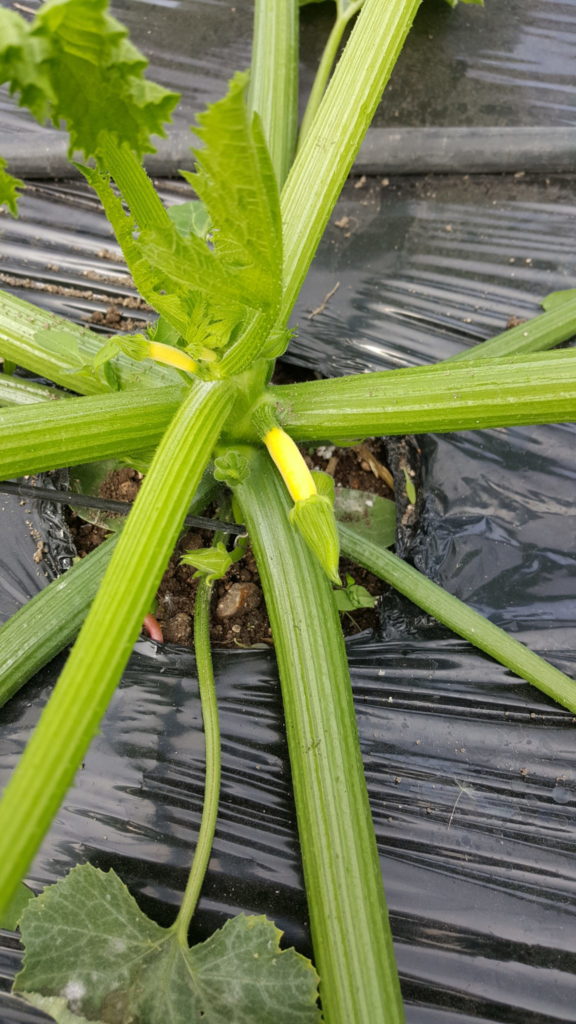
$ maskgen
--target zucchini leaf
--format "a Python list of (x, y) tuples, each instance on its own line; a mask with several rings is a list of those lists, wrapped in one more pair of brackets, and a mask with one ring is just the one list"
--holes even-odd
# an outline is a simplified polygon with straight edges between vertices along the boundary
[(183, 346), (194, 358), (202, 358), (202, 350), (219, 350), (249, 335), (254, 350), (262, 346), (276, 318), (281, 296), (282, 256), (280, 208), (275, 176), (257, 118), (248, 114), (245, 97), (247, 76), (235, 75), (226, 96), (201, 115), (198, 132), (206, 146), (197, 154), (198, 172), (185, 175), (199, 194), (202, 203), (192, 206), (190, 225), (195, 224), (198, 213), (204, 212), (204, 233), (212, 225), (208, 241), (193, 230), (183, 231), (181, 217), (175, 224), (137, 223), (112, 188), (110, 176), (101, 169), (80, 166), (80, 170), (97, 193), (117, 237), (134, 280), (142, 296), (183, 339)]
[(6, 169), (7, 161), (0, 157), (0, 206), (6, 205), (12, 216), (16, 217), (18, 214), (18, 210), (17, 206), (19, 197), (18, 190), (24, 187), (24, 182), (8, 173)]
[(357, 584), (351, 575), (346, 574), (346, 583), (343, 588), (334, 590), (334, 597), (339, 612), (348, 612), (355, 611), (362, 608), (373, 608), (376, 602), (377, 598), (370, 594), (368, 590), (361, 585)]
[(215, 348), (223, 346), (246, 312), (239, 287), (220, 264), (205, 242), (196, 236), (182, 237), (174, 226), (173, 233), (151, 227), (135, 235), (137, 225), (133, 217), (125, 211), (122, 202), (112, 189), (109, 176), (93, 168), (81, 167), (82, 173), (97, 193), (115, 233), (137, 288), (143, 297), (184, 340), (184, 347), (195, 357), (204, 348)]
[(214, 227), (213, 236), (214, 253), (224, 266), (237, 274), (248, 294), (256, 298), (259, 306), (278, 305), (280, 297), (282, 266), (282, 239), (280, 206), (276, 178), (258, 116), (250, 113), (246, 104), (247, 74), (239, 73), (232, 78), (227, 95), (198, 116), (197, 134), (204, 143), (204, 148), (194, 152), (198, 168), (195, 173), (181, 172), (205, 205)]
[(57, 126), (64, 122), (70, 134), (69, 155), (80, 149), (88, 157), (96, 152), (100, 133), (113, 127), (115, 135), (139, 155), (155, 150), (149, 138), (154, 134), (164, 135), (164, 126), (178, 100), (178, 95), (144, 79), (143, 74), (148, 62), (127, 38), (127, 30), (107, 12), (108, 0), (49, 0), (39, 10), (34, 20), (29, 24), (12, 10), (0, 11), (0, 83), (8, 82), (11, 92), (18, 95), (20, 105), (27, 107), (39, 122), (49, 119)]
[(141, 912), (132, 896), (113, 870), (106, 873), (86, 864), (74, 868), (65, 879), (50, 887), (28, 905), (21, 917), (21, 931), (25, 949), (24, 969), (16, 977), (14, 989), (32, 1005), (53, 1015), (58, 1024), (86, 1021), (120, 1024), (136, 1020), (141, 1024), (247, 1024), (262, 1024), (289, 1019), (294, 1024), (318, 1024), (321, 1016), (317, 1006), (317, 975), (309, 961), (293, 949), (281, 950), (278, 943), (282, 933), (265, 917), (240, 915), (228, 921), (206, 941), (191, 948), (182, 946), (173, 930), (160, 927)]

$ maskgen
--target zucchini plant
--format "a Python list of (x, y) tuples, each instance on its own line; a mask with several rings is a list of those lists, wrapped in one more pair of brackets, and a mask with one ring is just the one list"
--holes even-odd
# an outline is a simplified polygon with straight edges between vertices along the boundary
[[(356, 727), (349, 674), (335, 597), (340, 549), (571, 711), (576, 711), (576, 686), (565, 675), (438, 587), (370, 537), (337, 521), (330, 478), (309, 471), (296, 442), (350, 442), (358, 437), (566, 421), (576, 408), (576, 352), (546, 352), (575, 332), (576, 299), (568, 294), (538, 318), (438, 365), (281, 386), (270, 385), (273, 364), (289, 345), (288, 317), (418, 7), (420, 0), (338, 0), (335, 27), (297, 140), (297, 1), (256, 0), (252, 72), (233, 76), (227, 95), (198, 117), (195, 173), (183, 172), (197, 198), (167, 211), (141, 165), (179, 98), (144, 78), (145, 61), (101, 0), (48, 0), (30, 23), (10, 9), (0, 12), (0, 78), (39, 121), (64, 122), (70, 137), (70, 156), (102, 202), (137, 288), (159, 317), (144, 333), (108, 339), (8, 295), (0, 294), (0, 353), (6, 362), (53, 380), (56, 392), (6, 372), (1, 380), (0, 477), (12, 477), (121, 456), (147, 468), (144, 483), (121, 531), (33, 599), (1, 629), (0, 700), (5, 701), (80, 631), (54, 692), (0, 802), (0, 914), (20, 925), (27, 955), (15, 990), (62, 1022), (230, 1021), (359, 1024), (403, 1021), (402, 1002)], [(320, 1000), (314, 968), (293, 950), (280, 950), (278, 930), (264, 918), (239, 916), (202, 944), (188, 947), (189, 927), (206, 869), (216, 821), (219, 781), (218, 720), (208, 636), (210, 585), (235, 557), (217, 534), (213, 550), (189, 555), (202, 577), (196, 602), (194, 638), (206, 739), (206, 789), (202, 824), (183, 903), (172, 928), (161, 928), (144, 916), (118, 878), (84, 865), (26, 904), (20, 884), (86, 752), (122, 674), (189, 510), (205, 508), (215, 484), (226, 489), (237, 521), (244, 524), (257, 561), (273, 633), (281, 685)], [(20, 183), (1, 164), (0, 196), (15, 214)], [(357, 18), (334, 70), (332, 64), (344, 29), (354, 14)]]

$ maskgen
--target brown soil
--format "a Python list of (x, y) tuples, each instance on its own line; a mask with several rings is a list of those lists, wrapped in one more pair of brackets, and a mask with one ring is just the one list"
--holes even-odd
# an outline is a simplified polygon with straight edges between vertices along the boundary
[[(272, 643), (270, 627), (254, 558), (250, 548), (243, 559), (232, 565), (226, 577), (215, 584), (212, 609), (211, 638), (219, 646), (242, 647)], [(165, 641), (189, 646), (192, 642), (194, 597), (197, 586), (192, 567), (180, 564), (180, 558), (186, 550), (209, 546), (214, 538), (210, 532), (189, 530), (181, 537), (158, 590), (155, 615), (161, 625)], [(305, 451), (305, 457), (311, 468), (323, 470), (333, 475), (337, 486), (351, 487), (388, 497), (392, 496), (389, 471), (382, 463), (382, 450), (378, 441), (369, 441), (355, 448), (338, 448), (331, 445)], [(111, 473), (100, 489), (100, 496), (128, 502), (134, 501), (141, 483), (141, 474), (127, 467)], [(78, 552), (81, 558), (105, 539), (106, 531), (71, 515), (69, 523)], [(342, 614), (342, 626), (347, 635), (377, 627), (379, 619), (378, 606)], [(373, 595), (380, 596), (383, 584), (373, 575), (343, 559), (341, 563), (341, 577), (344, 584), (347, 572)]]

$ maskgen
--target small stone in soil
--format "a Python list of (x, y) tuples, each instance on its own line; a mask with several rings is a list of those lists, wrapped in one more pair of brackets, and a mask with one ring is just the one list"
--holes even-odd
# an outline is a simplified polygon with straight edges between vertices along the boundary
[(262, 596), (260, 589), (255, 583), (243, 582), (241, 583), (233, 583), (229, 589), (219, 601), (216, 607), (216, 617), (222, 620), (236, 616), (252, 610), (256, 608), (260, 605)]

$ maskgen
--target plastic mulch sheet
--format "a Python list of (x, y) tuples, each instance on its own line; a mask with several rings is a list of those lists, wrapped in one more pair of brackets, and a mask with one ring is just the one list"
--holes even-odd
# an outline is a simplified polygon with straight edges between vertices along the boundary
[[(348, 644), (361, 741), (410, 1024), (559, 1024), (576, 1020), (576, 736), (573, 716), (389, 592), (383, 602), (381, 636), (362, 634)], [(348, 185), (299, 302), (293, 359), (324, 374), (411, 365), (439, 359), (503, 328), (508, 318), (534, 315), (539, 296), (576, 283), (573, 180), (444, 177), (368, 182), (361, 190)], [(422, 516), (411, 554), (419, 568), (574, 676), (576, 669), (574, 426), (563, 425), (487, 431), (419, 438), (423, 451)], [(35, 888), (60, 877), (74, 864), (88, 859), (101, 868), (114, 867), (148, 911), (164, 924), (171, 920), (184, 885), (200, 819), (203, 772), (203, 741), (193, 657), (188, 651), (140, 641), (91, 750), (29, 874)], [(238, 911), (269, 914), (301, 950), (310, 946), (274, 656), (265, 650), (216, 653), (223, 745), (222, 803), (210, 869), (193, 929), (198, 940)], [(79, 184), (33, 188), (24, 199), (22, 221), (4, 221), (4, 267), (27, 286), (17, 293), (82, 322), (112, 306), (131, 316), (139, 313), (114, 302), (132, 295), (107, 227), (93, 200)], [(0, 551), (2, 614), (42, 584), (28, 505), (9, 504)], [(1, 712), (0, 778), (3, 783), (22, 749), (63, 662), (60, 657)], [(0, 1018), (8, 1024), (45, 1019), (0, 993)], [(0, 974), (7, 987), (21, 956), (8, 935), (0, 943)], [(338, 283), (324, 310), (309, 317)], [(176, 197), (172, 184), (163, 192), (168, 201)]]

